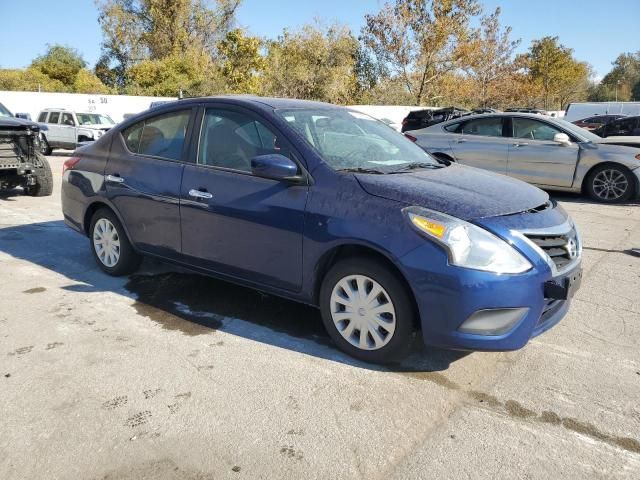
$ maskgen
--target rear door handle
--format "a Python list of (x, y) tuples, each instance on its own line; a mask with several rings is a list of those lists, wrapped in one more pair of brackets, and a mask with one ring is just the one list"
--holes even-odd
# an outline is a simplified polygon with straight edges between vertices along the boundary
[(524, 143), (514, 143), (513, 146), (518, 147), (524, 146), (528, 146), (530, 144), (526, 142), (522, 142)]
[(457, 138), (456, 143), (465, 143), (466, 141), (466, 139), (462, 138), (458, 139)]
[(210, 199), (214, 196), (212, 194), (206, 191), (196, 190), (197, 189), (192, 189), (188, 191), (189, 195), (189, 196), (200, 199)]
[(111, 182), (118, 183), (122, 183), (124, 182), (124, 178), (123, 178), (118, 175), (107, 175), (106, 177), (106, 181)]

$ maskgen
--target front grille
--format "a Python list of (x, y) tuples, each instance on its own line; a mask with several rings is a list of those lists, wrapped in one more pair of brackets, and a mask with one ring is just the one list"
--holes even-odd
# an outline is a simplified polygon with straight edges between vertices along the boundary
[(557, 270), (560, 271), (578, 259), (579, 253), (579, 241), (576, 230), (573, 227), (567, 234), (531, 234), (527, 233), (526, 237), (538, 246), (550, 259), (555, 265)]

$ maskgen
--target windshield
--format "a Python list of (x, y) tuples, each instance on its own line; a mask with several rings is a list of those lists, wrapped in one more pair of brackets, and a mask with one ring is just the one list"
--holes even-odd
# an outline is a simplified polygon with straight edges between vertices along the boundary
[(80, 125), (112, 125), (115, 123), (109, 116), (104, 114), (90, 113), (77, 113), (76, 115)]
[(13, 116), (9, 110), (2, 104), (0, 102), (0, 117), (13, 117)]
[(591, 142), (595, 142), (600, 140), (602, 138), (574, 124), (562, 119), (554, 119), (557, 124), (566, 130), (568, 130), (582, 141)]
[(336, 170), (359, 170), (374, 173), (385, 173), (412, 165), (439, 166), (437, 161), (408, 139), (385, 124), (362, 113), (345, 109), (329, 108), (321, 109), (300, 109), (278, 110), (277, 112), (311, 144), (331, 167)]

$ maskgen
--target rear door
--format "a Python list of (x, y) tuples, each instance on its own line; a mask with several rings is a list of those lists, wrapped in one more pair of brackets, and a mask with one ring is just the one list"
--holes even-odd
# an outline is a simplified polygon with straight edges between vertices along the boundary
[(131, 126), (114, 136), (109, 160), (105, 169), (105, 179), (107, 196), (119, 211), (134, 244), (143, 251), (170, 258), (178, 255), (181, 249), (179, 202), (181, 180), (186, 156), (188, 132), (192, 127), (194, 108), (182, 108), (154, 115)]
[(449, 144), (455, 156), (456, 161), (463, 164), (504, 174), (507, 172), (507, 163), (510, 139), (503, 136), (503, 116), (489, 116), (474, 118), (450, 125), (444, 128), (451, 133), (449, 137)]
[(555, 134), (564, 132), (549, 123), (536, 119), (513, 116), (511, 120), (513, 138), (510, 139), (508, 166), (508, 175), (533, 184), (568, 187), (572, 186), (574, 175), (579, 153), (579, 147), (575, 142), (570, 145), (561, 144), (553, 141)]
[(197, 151), (192, 152), (196, 161), (185, 166), (181, 191), (182, 251), (188, 262), (237, 278), (294, 291), (300, 290), (302, 281), (302, 238), (305, 209), (309, 187), (255, 176), (251, 173), (251, 159), (257, 155), (275, 153), (285, 155), (300, 164), (298, 156), (284, 136), (265, 119), (247, 110), (227, 105), (206, 107), (202, 120), (197, 123), (202, 125)]

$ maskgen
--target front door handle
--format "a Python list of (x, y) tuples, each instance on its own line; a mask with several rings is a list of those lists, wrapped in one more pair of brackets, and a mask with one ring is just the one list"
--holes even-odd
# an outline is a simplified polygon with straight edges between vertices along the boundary
[(457, 138), (456, 143), (465, 143), (466, 141), (466, 139), (462, 138), (458, 139)]
[(123, 178), (118, 175), (107, 175), (106, 177), (106, 181), (116, 183), (122, 183), (124, 182), (124, 178)]
[(514, 143), (513, 146), (518, 147), (524, 146), (528, 146), (530, 144), (526, 142), (521, 142), (523, 143)]
[(188, 192), (189, 196), (200, 199), (210, 199), (214, 196), (212, 194), (206, 191), (196, 190), (197, 189), (192, 189)]

